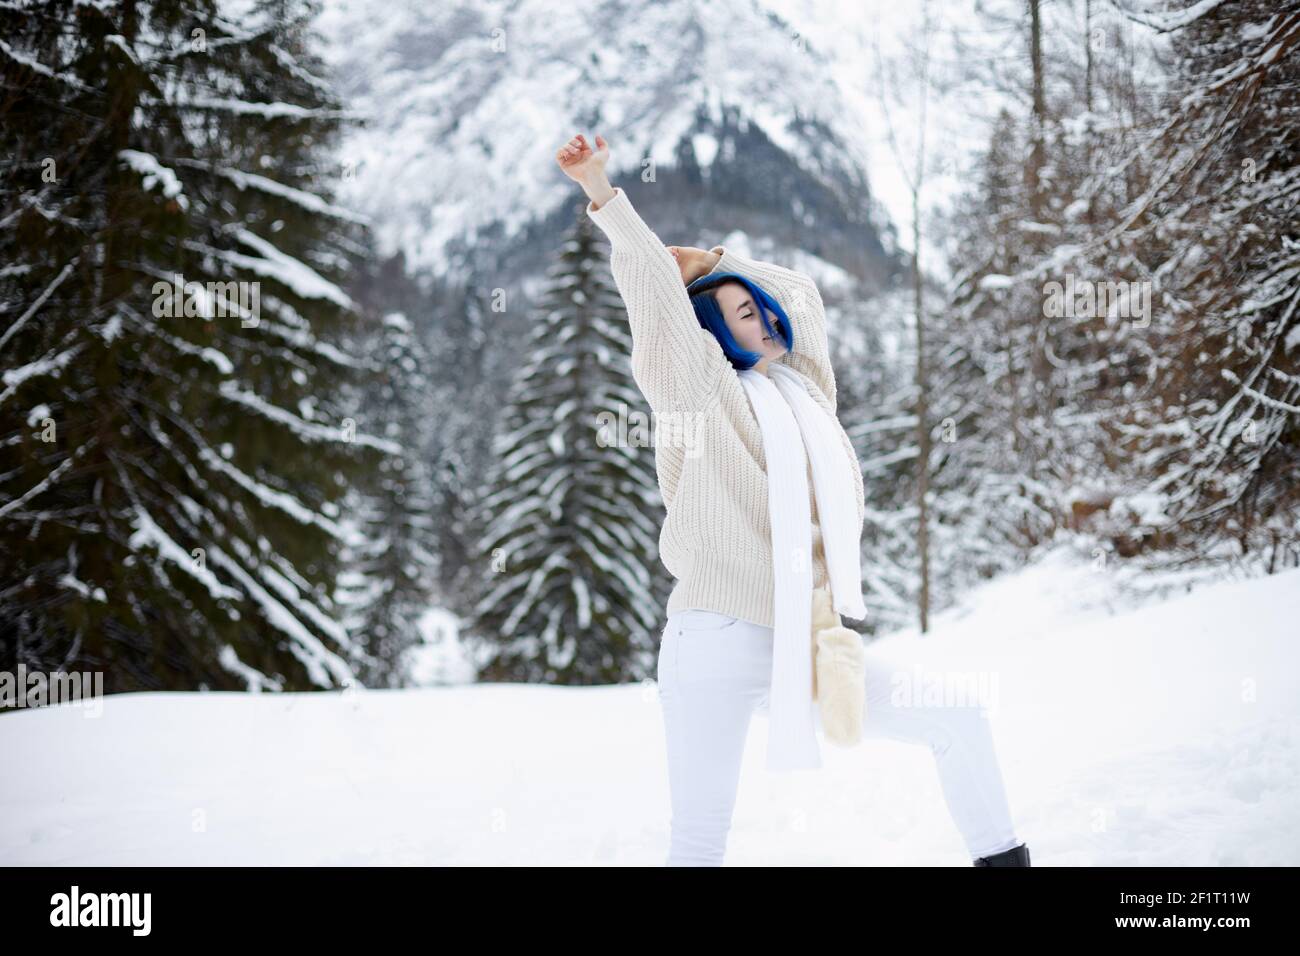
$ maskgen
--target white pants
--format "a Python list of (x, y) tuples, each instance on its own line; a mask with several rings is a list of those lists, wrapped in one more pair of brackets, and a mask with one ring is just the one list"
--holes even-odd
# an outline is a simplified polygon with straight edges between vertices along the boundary
[[(773, 629), (711, 611), (687, 610), (669, 616), (658, 655), (657, 678), (666, 739), (671, 811), (669, 866), (721, 866), (729, 834), (744, 748), (752, 715), (767, 709), (772, 663)], [(946, 804), (973, 859), (1018, 846), (988, 721), (979, 704), (927, 706), (918, 702), (905, 707), (890, 700), (896, 664), (867, 650), (864, 737), (881, 737), (929, 745), (934, 755)]]

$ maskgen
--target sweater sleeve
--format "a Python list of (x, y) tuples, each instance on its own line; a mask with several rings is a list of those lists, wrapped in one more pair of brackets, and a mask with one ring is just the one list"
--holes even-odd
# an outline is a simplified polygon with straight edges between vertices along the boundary
[(655, 414), (673, 411), (706, 411), (717, 397), (724, 374), (734, 371), (721, 347), (709, 331), (699, 325), (676, 263), (664, 244), (637, 213), (623, 189), (616, 186), (615, 195), (597, 209), (589, 201), (585, 211), (610, 239), (610, 268), (626, 307), (633, 341), (631, 363), (634, 378)]
[(824, 306), (815, 282), (810, 276), (775, 264), (745, 257), (722, 246), (715, 246), (711, 251), (721, 253), (720, 260), (710, 272), (733, 272), (753, 281), (772, 295), (789, 317), (794, 337), (794, 349), (777, 359), (810, 378), (820, 388), (834, 413), (837, 406), (836, 385), (829, 355)]

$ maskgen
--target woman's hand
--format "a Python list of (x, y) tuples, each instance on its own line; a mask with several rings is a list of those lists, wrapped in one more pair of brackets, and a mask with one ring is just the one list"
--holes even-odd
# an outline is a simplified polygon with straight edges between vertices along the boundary
[(605, 177), (605, 165), (609, 157), (609, 148), (607, 142), (598, 134), (595, 139), (596, 147), (594, 151), (582, 134), (578, 134), (556, 152), (556, 160), (562, 171), (577, 183), (582, 184)]
[(717, 264), (720, 258), (720, 253), (713, 251), (708, 251), (694, 247), (667, 246), (668, 250), (677, 261), (685, 286), (710, 272)]
[(595, 150), (588, 144), (583, 134), (578, 134), (556, 152), (556, 161), (562, 171), (581, 186), (593, 204), (593, 210), (614, 197), (615, 193), (604, 170), (610, 154), (608, 144), (598, 133)]

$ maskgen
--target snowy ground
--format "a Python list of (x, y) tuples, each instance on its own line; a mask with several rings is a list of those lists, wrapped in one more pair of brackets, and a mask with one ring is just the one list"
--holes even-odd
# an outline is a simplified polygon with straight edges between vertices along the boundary
[[(642, 686), (587, 688), (493, 685), (334, 694), (147, 693), (109, 697), (95, 719), (70, 704), (0, 716), (0, 864), (77, 865), (212, 864), (464, 864), (661, 865), (666, 850), (668, 803), (660, 715), (652, 681)], [(994, 723), (1013, 814), (1037, 865), (1300, 865), (1300, 570), (1256, 580), (1222, 582), (1136, 607), (1118, 597), (1115, 575), (1058, 556), (974, 593), (963, 610), (942, 616), (932, 636), (893, 635), (871, 646), (896, 658), (997, 675)], [(844, 751), (824, 744), (825, 770), (770, 776), (763, 768), (766, 716), (753, 721), (727, 865), (970, 865), (942, 799), (931, 755), (917, 745), (875, 739)]]

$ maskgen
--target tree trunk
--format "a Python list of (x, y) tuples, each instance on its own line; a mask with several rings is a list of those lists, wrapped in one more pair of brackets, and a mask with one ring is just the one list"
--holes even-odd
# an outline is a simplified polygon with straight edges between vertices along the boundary
[(919, 176), (918, 187), (912, 192), (913, 242), (914, 253), (912, 273), (915, 311), (918, 463), (918, 495), (919, 521), (917, 542), (921, 578), (919, 598), (920, 633), (927, 634), (930, 590), (928, 543), (928, 466), (930, 458), (930, 433), (928, 425), (928, 385), (925, 364), (924, 329), (920, 242)]

